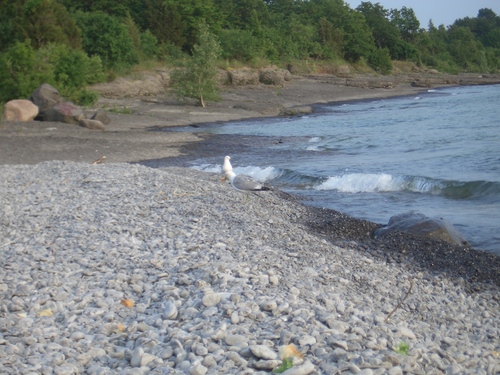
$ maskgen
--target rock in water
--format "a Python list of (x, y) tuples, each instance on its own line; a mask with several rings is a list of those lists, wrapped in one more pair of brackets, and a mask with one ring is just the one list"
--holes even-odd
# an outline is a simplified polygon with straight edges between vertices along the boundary
[(407, 232), (415, 235), (427, 237), (438, 240), (442, 240), (451, 243), (461, 245), (469, 245), (468, 243), (451, 223), (441, 218), (430, 218), (418, 212), (411, 211), (409, 212), (393, 216), (389, 220), (388, 225), (375, 231), (375, 236), (380, 238), (396, 231)]

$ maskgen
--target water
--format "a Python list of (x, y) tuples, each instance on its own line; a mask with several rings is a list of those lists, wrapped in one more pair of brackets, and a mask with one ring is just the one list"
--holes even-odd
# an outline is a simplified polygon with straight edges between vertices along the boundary
[(500, 255), (500, 85), (435, 89), (417, 96), (324, 105), (320, 105), (316, 114), (301, 117), (243, 121), (205, 126), (196, 130), (217, 135), (211, 142), (218, 141), (220, 151), (199, 155), (188, 163), (195, 168), (208, 171), (219, 171), (225, 154), (229, 154), (236, 173), (246, 173), (288, 192), (300, 194), (306, 198), (305, 203), (337, 210), (352, 216), (384, 224), (394, 215), (414, 210), (431, 217), (440, 217), (452, 222), (468, 241), (476, 248), (491, 251)]

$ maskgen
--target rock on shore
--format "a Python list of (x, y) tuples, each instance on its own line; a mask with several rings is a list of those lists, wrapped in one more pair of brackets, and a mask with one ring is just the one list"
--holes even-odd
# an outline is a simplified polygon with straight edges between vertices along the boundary
[(464, 280), (448, 278), (443, 274), (411, 270), (398, 263), (389, 263), (347, 244), (341, 248), (311, 233), (304, 221), (308, 209), (274, 192), (249, 197), (248, 203), (217, 175), (179, 168), (153, 169), (138, 165), (120, 164), (93, 165), (69, 162), (46, 162), (31, 166), (0, 166), (0, 348), (0, 373), (5, 374), (245, 374), (265, 374), (281, 364), (278, 347), (293, 343), (306, 358), (284, 374), (406, 374), (495, 374), (500, 372), (500, 307), (498, 287), (491, 285), (471, 294)]

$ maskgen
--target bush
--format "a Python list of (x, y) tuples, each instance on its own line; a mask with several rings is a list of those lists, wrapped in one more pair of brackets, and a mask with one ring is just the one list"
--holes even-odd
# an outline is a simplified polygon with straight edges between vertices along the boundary
[(31, 94), (41, 83), (46, 82), (53, 84), (55, 82), (53, 68), (46, 60), (40, 58), (30, 44), (29, 39), (23, 43), (17, 42), (4, 53), (0, 55), (0, 102), (5, 102), (13, 99), (28, 98)]
[(78, 92), (77, 92), (75, 97), (71, 98), (73, 100), (78, 104), (84, 106), (89, 106), (94, 104), (98, 101), (99, 97), (98, 94), (92, 91), (86, 90), (82, 90)]
[(173, 62), (178, 61), (183, 59), (186, 55), (182, 50), (181, 47), (175, 45), (170, 43), (162, 43), (158, 48), (157, 56), (161, 60), (169, 62)]
[(143, 56), (148, 59), (151, 59), (157, 56), (158, 50), (158, 45), (157, 38), (148, 30), (146, 30), (146, 31), (140, 34), (140, 45)]
[(257, 57), (256, 49), (256, 41), (251, 32), (247, 30), (221, 30), (219, 33), (219, 37), (221, 41), (221, 57), (225, 59), (243, 61), (247, 62)]
[(390, 73), (392, 69), (392, 64), (389, 50), (386, 48), (378, 48), (373, 50), (369, 60), (369, 65), (376, 71), (380, 73), (385, 75)]
[(90, 58), (81, 50), (72, 50), (63, 45), (51, 44), (42, 48), (36, 52), (40, 59), (49, 62), (53, 70), (53, 74), (54, 78), (51, 84), (56, 87), (62, 95), (75, 101), (80, 104), (80, 96), (87, 85), (90, 84), (104, 81), (106, 78), (101, 62), (98, 56)]

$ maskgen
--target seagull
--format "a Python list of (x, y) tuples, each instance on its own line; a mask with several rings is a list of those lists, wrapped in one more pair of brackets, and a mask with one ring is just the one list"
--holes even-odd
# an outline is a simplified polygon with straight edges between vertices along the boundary
[(233, 170), (232, 166), (230, 162), (230, 156), (225, 156), (224, 161), (222, 168), (222, 174), (224, 175), (221, 180), (221, 181), (225, 181), (227, 179), (226, 174), (228, 171), (232, 171)]
[(247, 193), (252, 193), (260, 197), (256, 192), (263, 191), (268, 191), (272, 189), (263, 185), (259, 182), (255, 180), (250, 176), (243, 174), (236, 175), (231, 169), (225, 173), (226, 178), (230, 180), (232, 186), (235, 190), (239, 192), (249, 194)]

